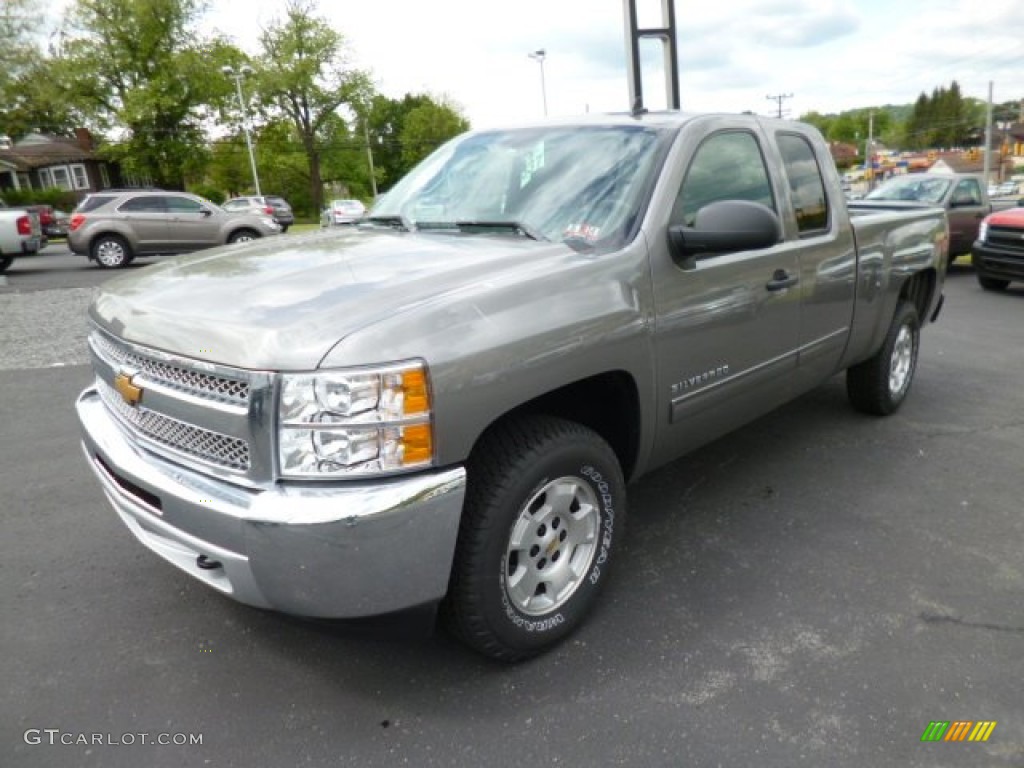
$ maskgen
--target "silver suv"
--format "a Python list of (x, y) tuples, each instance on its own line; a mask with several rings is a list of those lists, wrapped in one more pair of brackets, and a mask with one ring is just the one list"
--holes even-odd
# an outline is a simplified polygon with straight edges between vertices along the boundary
[(282, 233), (287, 232), (288, 228), (294, 223), (294, 214), (291, 207), (283, 197), (272, 195), (265, 196), (253, 196), (232, 198), (222, 204), (223, 209), (230, 212), (262, 212), (273, 217), (281, 227)]
[(128, 190), (103, 192), (87, 196), (72, 214), (69, 227), (68, 244), (72, 252), (86, 256), (104, 268), (125, 267), (135, 256), (184, 253), (230, 243), (238, 243), (281, 232), (281, 227), (267, 214), (231, 213), (200, 197), (183, 192)]

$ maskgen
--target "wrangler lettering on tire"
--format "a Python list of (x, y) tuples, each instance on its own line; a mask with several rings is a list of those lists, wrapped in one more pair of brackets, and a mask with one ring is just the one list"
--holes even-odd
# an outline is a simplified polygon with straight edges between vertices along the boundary
[(606, 578), (621, 532), (625, 511), (625, 488), (621, 470), (612, 448), (596, 433), (576, 423), (546, 416), (533, 416), (503, 423), (487, 432), (469, 460), (466, 501), (443, 616), (450, 631), (481, 653), (501, 660), (516, 661), (541, 652), (581, 625)]

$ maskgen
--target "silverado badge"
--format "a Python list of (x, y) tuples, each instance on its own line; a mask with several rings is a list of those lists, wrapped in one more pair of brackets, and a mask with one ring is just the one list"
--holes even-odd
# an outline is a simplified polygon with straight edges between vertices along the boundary
[(119, 372), (114, 379), (114, 387), (122, 397), (124, 401), (130, 405), (135, 406), (142, 400), (143, 388), (137, 386), (132, 383), (132, 376), (123, 372)]

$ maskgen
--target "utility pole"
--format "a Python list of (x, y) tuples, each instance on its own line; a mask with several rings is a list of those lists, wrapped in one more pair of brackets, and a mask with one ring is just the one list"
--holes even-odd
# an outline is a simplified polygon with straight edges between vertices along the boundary
[(221, 68), (223, 73), (230, 78), (234, 79), (239, 106), (242, 113), (242, 124), (246, 142), (254, 184), (257, 196), (262, 195), (250, 133), (248, 105), (244, 98), (241, 86), (241, 81), (243, 77), (253, 74), (254, 70), (249, 65), (243, 65), (237, 71), (228, 64)]
[(874, 187), (874, 170), (873, 155), (872, 151), (874, 142), (873, 137), (873, 111), (869, 111), (869, 117), (868, 136), (865, 147), (865, 166), (867, 170), (868, 182), (868, 191), (870, 192)]
[(768, 100), (777, 102), (777, 116), (780, 120), (783, 116), (783, 109), (782, 104), (785, 99), (789, 99), (793, 97), (792, 93), (785, 94), (769, 95), (765, 97)]
[(368, 130), (368, 119), (364, 117), (363, 122), (364, 136), (366, 147), (370, 178), (372, 193), (375, 201), (378, 194), (375, 175), (373, 159)]
[(991, 166), (991, 154), (993, 107), (993, 82), (989, 80), (985, 133), (985, 143), (983, 159), (983, 182), (988, 186), (991, 182), (990, 178)]

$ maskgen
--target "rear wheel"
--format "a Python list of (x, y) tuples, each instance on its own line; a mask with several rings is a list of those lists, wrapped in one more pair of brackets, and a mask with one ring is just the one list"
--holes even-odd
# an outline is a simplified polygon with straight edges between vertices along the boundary
[(582, 425), (556, 418), (535, 416), (505, 423), (491, 430), (474, 452), (467, 466), (468, 488), (449, 590), (442, 612), (448, 630), (479, 652), (498, 660), (517, 661), (542, 652), (581, 625), (603, 585), (621, 534), (625, 511), (625, 485), (616, 455), (602, 438)]
[(239, 243), (248, 242), (256, 239), (260, 236), (255, 231), (247, 229), (243, 229), (232, 233), (228, 239), (228, 243)]
[(915, 374), (920, 338), (920, 323), (915, 305), (904, 301), (898, 305), (891, 325), (881, 349), (871, 358), (847, 370), (847, 390), (849, 398), (854, 407), (863, 412), (875, 415), (887, 415), (897, 410), (906, 397)]
[(99, 266), (110, 269), (126, 267), (133, 258), (130, 247), (124, 239), (115, 235), (102, 235), (92, 242), (92, 256)]
[(282, 234), (286, 233), (291, 225), (287, 224), (281, 224), (280, 226), (281, 232)]
[(4, 272), (10, 267), (14, 260), (14, 257), (0, 257), (0, 273)]
[(977, 279), (981, 287), (987, 291), (1002, 291), (1006, 289), (1010, 282), (1009, 280), (993, 278), (978, 274)]

